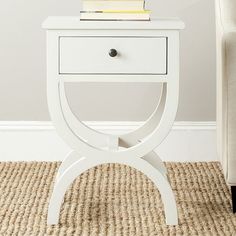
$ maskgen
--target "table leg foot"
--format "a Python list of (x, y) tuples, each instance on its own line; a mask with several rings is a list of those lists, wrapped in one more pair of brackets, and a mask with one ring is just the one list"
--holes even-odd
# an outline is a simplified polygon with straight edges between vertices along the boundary
[(177, 209), (176, 205), (175, 198), (170, 185), (165, 175), (164, 175), (158, 170), (146, 161), (140, 158), (136, 158), (132, 157), (128, 159), (116, 158), (89, 158), (83, 157), (77, 161), (65, 170), (63, 174), (59, 178), (54, 187), (50, 201), (48, 211), (47, 225), (51, 225), (58, 224), (60, 212), (61, 205), (66, 191), (72, 182), (81, 174), (85, 171), (98, 165), (110, 163), (115, 163), (124, 164), (132, 167), (140, 171), (152, 180), (159, 190), (161, 195), (162, 201), (163, 202), (167, 225), (178, 225), (178, 218)]

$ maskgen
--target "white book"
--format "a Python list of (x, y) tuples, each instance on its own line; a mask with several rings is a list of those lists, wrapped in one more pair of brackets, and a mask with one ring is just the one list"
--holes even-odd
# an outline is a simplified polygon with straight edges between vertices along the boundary
[(116, 0), (85, 0), (83, 1), (82, 2), (82, 7), (83, 11), (95, 11), (114, 10), (143, 10), (144, 8), (144, 1), (142, 0), (130, 0), (126, 1)]
[(150, 20), (150, 14), (148, 13), (111, 13), (103, 13), (95, 12), (97, 13), (85, 12), (81, 12), (81, 14), (80, 19), (83, 20), (146, 20), (144, 21)]

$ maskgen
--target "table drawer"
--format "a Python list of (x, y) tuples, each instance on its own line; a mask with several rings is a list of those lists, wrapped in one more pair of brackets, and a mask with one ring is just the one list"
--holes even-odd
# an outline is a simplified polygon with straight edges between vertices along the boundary
[[(167, 74), (167, 37), (59, 37), (59, 46), (60, 50), (59, 55), (59, 70), (60, 74)], [(111, 49), (115, 49), (113, 57), (109, 53)], [(118, 55), (114, 56), (116, 51)]]

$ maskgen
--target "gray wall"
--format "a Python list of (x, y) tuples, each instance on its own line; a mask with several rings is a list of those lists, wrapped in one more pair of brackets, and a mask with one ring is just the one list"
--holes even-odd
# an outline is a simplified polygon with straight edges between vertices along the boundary
[[(43, 0), (39, 1), (25, 0), (12, 0), (8, 1), (2, 1), (0, 11), (0, 116), (0, 120), (49, 120), (46, 99), (45, 42), (45, 33), (41, 28), (42, 21), (49, 15), (78, 15), (80, 8), (80, 0)], [(180, 101), (177, 120), (184, 121), (210, 121), (215, 120), (215, 55), (214, 4), (213, 0), (147, 0), (147, 8), (152, 10), (152, 17), (179, 17), (186, 22), (186, 28), (181, 34), (181, 64)], [(74, 86), (68, 89), (73, 110), (78, 111), (82, 120), (142, 120), (148, 117), (155, 106), (158, 89), (156, 85), (131, 84), (127, 86), (116, 84), (99, 84), (93, 85)], [(110, 96), (115, 100), (111, 102)]]

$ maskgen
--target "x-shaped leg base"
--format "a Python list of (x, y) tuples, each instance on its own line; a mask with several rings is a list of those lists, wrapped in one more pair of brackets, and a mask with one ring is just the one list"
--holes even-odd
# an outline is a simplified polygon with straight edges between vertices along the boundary
[[(51, 115), (59, 133), (64, 139), (74, 150), (65, 158), (60, 167), (57, 174), (55, 184), (49, 204), (47, 224), (58, 224), (61, 206), (66, 191), (71, 183), (81, 174), (85, 171), (98, 165), (110, 163), (115, 163), (127, 165), (140, 171), (150, 178), (157, 187), (160, 192), (164, 207), (166, 220), (166, 225), (178, 225), (178, 218), (177, 209), (174, 195), (168, 180), (166, 168), (157, 154), (152, 150), (161, 143), (168, 133), (173, 123), (177, 109), (178, 99), (178, 86), (173, 79), (168, 88), (166, 83), (163, 84), (162, 95), (159, 103), (156, 109), (152, 115), (142, 127), (130, 133), (119, 136), (103, 134), (95, 131), (86, 126), (74, 116), (69, 107), (65, 93), (64, 83), (59, 83), (57, 88), (53, 85), (51, 86), (55, 87), (53, 99), (48, 101), (51, 106)], [(104, 145), (99, 147), (101, 140)]]

